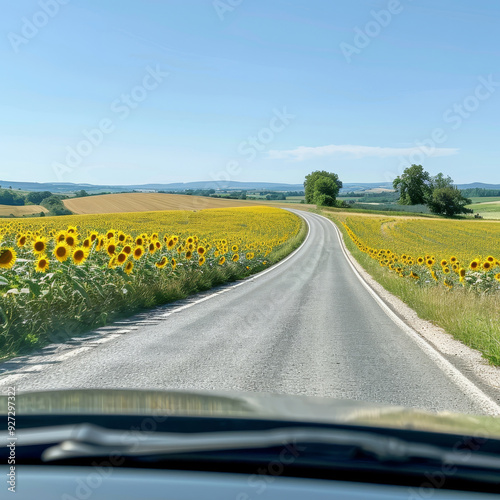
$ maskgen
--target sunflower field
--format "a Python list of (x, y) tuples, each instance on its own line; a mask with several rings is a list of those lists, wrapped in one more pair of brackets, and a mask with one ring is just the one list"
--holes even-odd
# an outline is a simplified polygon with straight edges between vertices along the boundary
[(119, 316), (181, 298), (224, 282), (242, 278), (275, 262), (294, 249), (305, 235), (302, 219), (287, 211), (269, 206), (192, 211), (172, 211), (50, 217), (31, 219), (5, 219), (0, 222), (0, 357), (21, 352), (27, 348), (42, 345), (102, 325)]
[(498, 292), (500, 288), (500, 224), (495, 222), (477, 221), (451, 221), (442, 219), (393, 218), (352, 216), (342, 217), (341, 222), (349, 236), (360, 250), (374, 259), (383, 267), (403, 278), (424, 286), (439, 285), (451, 290), (455, 287), (463, 287), (480, 292)]

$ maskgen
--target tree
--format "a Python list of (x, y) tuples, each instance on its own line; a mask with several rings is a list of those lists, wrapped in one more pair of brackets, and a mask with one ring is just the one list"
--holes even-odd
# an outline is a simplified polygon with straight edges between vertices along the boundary
[(437, 175), (431, 178), (431, 186), (432, 190), (439, 189), (441, 189), (453, 186), (453, 182), (452, 178), (449, 176), (446, 177), (446, 179), (442, 173), (438, 173)]
[(336, 195), (338, 191), (336, 183), (329, 177), (319, 177), (316, 181), (314, 185), (313, 199), (315, 204), (319, 206), (335, 206), (336, 199)]
[(393, 182), (393, 187), (398, 191), (400, 195), (398, 203), (404, 205), (426, 204), (432, 193), (432, 180), (430, 174), (424, 170), (421, 165), (412, 164), (411, 167), (406, 168), (401, 176), (396, 177)]
[[(315, 193), (333, 198), (333, 204), (334, 204), (339, 191), (342, 187), (342, 183), (339, 179), (337, 174), (324, 171), (315, 171), (306, 176), (304, 181), (305, 195), (305, 202), (311, 204), (316, 202), (315, 197)], [(328, 183), (322, 182), (316, 190), (316, 182), (322, 178), (330, 179), (333, 183)]]
[(461, 192), (457, 187), (448, 186), (440, 188), (434, 190), (431, 199), (428, 201), (428, 205), (432, 213), (451, 216), (459, 214), (471, 213), (474, 211), (464, 206), (472, 203), (471, 200), (463, 196)]
[(25, 199), (27, 203), (31, 203), (35, 205), (39, 205), (43, 200), (53, 195), (52, 194), (52, 193), (48, 191), (38, 192), (34, 191), (36, 192), (31, 192), (27, 194)]

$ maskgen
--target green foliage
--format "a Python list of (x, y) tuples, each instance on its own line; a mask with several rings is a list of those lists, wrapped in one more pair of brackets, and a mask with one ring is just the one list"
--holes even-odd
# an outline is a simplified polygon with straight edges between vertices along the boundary
[(468, 189), (461, 189), (462, 195), (468, 198), (479, 197), (483, 198), (484, 197), (500, 197), (500, 190), (493, 189), (477, 188), (470, 188)]
[(426, 204), (432, 193), (432, 179), (429, 173), (425, 171), (421, 165), (412, 164), (411, 167), (406, 168), (401, 176), (398, 176), (393, 182), (393, 187), (400, 193), (399, 204), (404, 205)]
[(4, 189), (0, 189), (0, 204), (5, 205), (17, 206), (21, 206), (25, 205), (24, 197), (15, 192), (11, 190)]
[(41, 205), (49, 210), (49, 215), (53, 215), (57, 216), (62, 215), (70, 215), (73, 213), (66, 208), (63, 203), (63, 199), (67, 198), (66, 196), (56, 195), (52, 195), (49, 197), (44, 199), (41, 203)]
[(25, 198), (26, 203), (32, 204), (35, 205), (40, 205), (43, 200), (52, 196), (52, 193), (48, 191), (44, 191), (40, 192), (31, 192), (26, 195)]
[(464, 206), (471, 203), (470, 199), (464, 197), (458, 188), (450, 186), (436, 189), (432, 192), (432, 196), (428, 202), (428, 205), (432, 213), (440, 214), (448, 216), (452, 216), (460, 214), (472, 213), (474, 211)]
[(337, 174), (324, 171), (315, 171), (306, 176), (304, 181), (305, 195), (305, 199), (306, 203), (313, 204), (313, 203), (322, 206), (335, 206), (335, 201), (340, 189), (342, 187), (342, 183), (339, 179)]

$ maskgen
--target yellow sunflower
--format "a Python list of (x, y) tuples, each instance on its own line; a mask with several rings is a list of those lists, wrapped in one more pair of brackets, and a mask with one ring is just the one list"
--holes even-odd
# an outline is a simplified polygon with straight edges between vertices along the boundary
[(45, 255), (42, 255), (37, 261), (36, 267), (35, 271), (38, 272), (43, 273), (47, 271), (49, 267), (49, 261)]
[(239, 259), (239, 254), (235, 254), (233, 255), (231, 260), (234, 262), (237, 262)]
[(16, 260), (17, 256), (17, 255), (14, 249), (10, 247), (6, 248), (0, 248), (0, 268), (4, 269), (8, 269), (12, 268)]
[(118, 265), (123, 265), (126, 261), (128, 258), (128, 254), (127, 254), (122, 251), (116, 257), (116, 261)]
[(131, 274), (131, 273), (133, 269), (134, 265), (132, 261), (129, 261), (126, 265), (124, 270), (126, 274)]
[(64, 243), (58, 243), (54, 249), (53, 253), (57, 260), (62, 263), (63, 262), (67, 260), (70, 254), (70, 250), (68, 246)]
[(200, 267), (201, 266), (205, 263), (206, 258), (205, 260), (205, 257), (201, 256), (203, 257), (200, 257), (198, 261)]
[(112, 242), (107, 245), (106, 250), (107, 254), (111, 257), (115, 255), (116, 251), (116, 244), (113, 242)]
[(24, 247), (27, 241), (27, 237), (25, 234), (21, 234), (23, 235), (20, 235), (17, 241), (17, 246), (20, 247)]
[(87, 252), (85, 248), (83, 247), (78, 247), (74, 249), (72, 256), (73, 261), (75, 265), (80, 265), (84, 263), (87, 257)]
[(34, 242), (33, 245), (33, 251), (36, 255), (40, 255), (45, 253), (47, 246), (46, 240), (45, 238), (37, 237)]
[(160, 261), (155, 263), (155, 265), (158, 269), (162, 269), (167, 265), (168, 261), (167, 257), (164, 256)]
[(134, 249), (133, 253), (133, 257), (135, 260), (139, 260), (143, 256), (145, 251), (144, 247), (140, 246), (138, 246)]

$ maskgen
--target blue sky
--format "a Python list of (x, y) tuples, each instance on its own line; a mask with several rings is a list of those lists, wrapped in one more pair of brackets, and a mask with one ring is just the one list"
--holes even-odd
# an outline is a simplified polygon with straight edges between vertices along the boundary
[(323, 169), (336, 172), (344, 182), (389, 182), (411, 163), (421, 163), (433, 174), (442, 171), (461, 183), (479, 181), (500, 184), (498, 125), (500, 113), (499, 27), (500, 5), (497, 1), (441, 0), (326, 1), (316, 0), (21, 0), (3, 3), (0, 21), (2, 74), (0, 86), (0, 179), (18, 181), (55, 181), (106, 184), (162, 183), (220, 179), (298, 183), (312, 170)]

